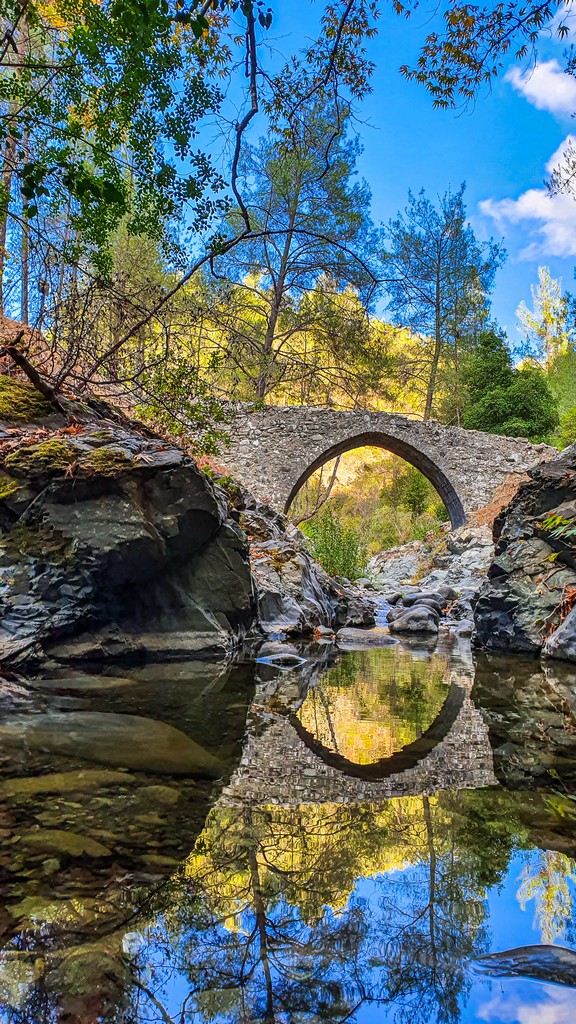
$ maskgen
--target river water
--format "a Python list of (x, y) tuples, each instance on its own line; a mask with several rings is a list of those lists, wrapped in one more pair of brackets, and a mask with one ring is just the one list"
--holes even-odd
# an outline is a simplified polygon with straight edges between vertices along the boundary
[[(576, 913), (576, 670), (566, 666), (471, 656), (470, 650), (445, 637), (439, 644), (405, 643), (382, 649), (340, 652), (330, 645), (307, 647), (298, 669), (283, 669), (249, 659), (228, 667), (195, 663), (128, 668), (116, 666), (91, 674), (59, 671), (29, 682), (6, 681), (0, 694), (0, 1021), (12, 1024), (221, 1024), (330, 1022), (436, 1024), (572, 1024), (576, 1019), (576, 953)], [(485, 956), (530, 947), (495, 961)]]

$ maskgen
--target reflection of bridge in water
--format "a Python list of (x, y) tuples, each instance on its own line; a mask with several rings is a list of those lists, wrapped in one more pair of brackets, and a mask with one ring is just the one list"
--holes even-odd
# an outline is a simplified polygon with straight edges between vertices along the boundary
[(222, 795), (220, 803), (293, 806), (299, 804), (376, 802), (390, 798), (434, 793), (441, 790), (479, 788), (496, 784), (491, 748), (486, 725), (469, 697), (472, 681), (468, 673), (452, 671), (445, 702), (431, 725), (419, 738), (387, 757), (366, 765), (353, 763), (320, 742), (303, 726), (294, 713), (297, 701), (293, 699), (292, 705), (274, 711), (293, 689), (292, 698), (296, 697), (295, 680), (290, 684), (286, 678), (259, 686), (253, 707), (253, 725), (239, 766)]

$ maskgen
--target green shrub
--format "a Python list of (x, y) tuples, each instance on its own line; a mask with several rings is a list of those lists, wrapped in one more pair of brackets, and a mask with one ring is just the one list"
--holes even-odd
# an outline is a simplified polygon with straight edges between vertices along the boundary
[(305, 524), (304, 529), (310, 541), (310, 550), (312, 555), (330, 575), (344, 576), (349, 579), (355, 579), (366, 573), (367, 551), (361, 540), (360, 531), (343, 524), (331, 510), (327, 509), (317, 514), (314, 519)]
[(557, 443), (560, 448), (564, 448), (576, 443), (576, 405), (561, 418), (559, 430), (552, 442)]
[(542, 368), (534, 365), (528, 365), (512, 370), (511, 383), (496, 386), (477, 397), (463, 415), (463, 427), (509, 436), (524, 436), (534, 440), (541, 440), (558, 426), (557, 405)]

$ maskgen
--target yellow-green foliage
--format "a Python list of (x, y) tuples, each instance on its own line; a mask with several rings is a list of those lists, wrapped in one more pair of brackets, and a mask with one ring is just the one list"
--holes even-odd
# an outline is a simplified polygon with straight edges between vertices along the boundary
[(32, 387), (15, 381), (4, 374), (0, 374), (0, 420), (16, 422), (32, 422), (45, 417), (53, 411), (48, 402)]
[(21, 485), (13, 478), (7, 475), (2, 474), (0, 477), (0, 500), (3, 500), (11, 496), (14, 492), (18, 490)]
[(120, 475), (126, 472), (133, 465), (133, 460), (126, 453), (123, 449), (111, 446), (105, 446), (94, 449), (82, 459), (80, 465), (82, 469), (91, 469), (96, 473), (100, 475), (112, 477)]
[(68, 440), (58, 437), (53, 437), (36, 444), (22, 447), (6, 456), (5, 463), (6, 468), (17, 476), (24, 477), (30, 476), (35, 477), (59, 470), (64, 471), (77, 459), (78, 449)]

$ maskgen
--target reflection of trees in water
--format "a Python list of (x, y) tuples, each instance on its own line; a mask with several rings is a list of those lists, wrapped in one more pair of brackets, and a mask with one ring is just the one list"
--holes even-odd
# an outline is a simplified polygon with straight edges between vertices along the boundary
[(437, 655), (418, 663), (409, 652), (379, 650), (350, 652), (311, 687), (298, 713), (299, 720), (322, 744), (356, 763), (366, 764), (388, 756), (419, 737), (429, 726), (440, 710), (447, 694), (445, 679), (447, 674), (446, 659)]
[(573, 942), (575, 935), (575, 927), (573, 919), (573, 896), (569, 883), (576, 880), (576, 864), (562, 852), (537, 850), (528, 856), (521, 877), (521, 884), (517, 892), (517, 900), (525, 911), (529, 902), (534, 901), (534, 922), (540, 931), (541, 941), (545, 943), (552, 943), (558, 939), (567, 939)]
[[(179, 899), (156, 927), (150, 930), (136, 960), (154, 978), (156, 999), (176, 1021), (250, 1022), (353, 1021), (360, 1007), (367, 1003), (394, 1004), (398, 1022), (457, 1022), (459, 1001), (467, 989), (466, 960), (487, 950), (484, 891), (501, 880), (520, 833), (506, 798), (493, 793), (407, 798), (376, 807), (304, 806), (297, 808), (215, 808), (188, 864)], [(186, 980), (186, 993), (176, 1006), (161, 1001), (174, 975)], [(149, 1005), (151, 1020), (162, 1020), (162, 1012)], [(498, 829), (499, 841), (490, 842)]]
[[(38, 972), (27, 1000), (1, 1020), (16, 1024), (219, 1024), (354, 1022), (366, 1004), (389, 1008), (387, 1019), (412, 1024), (456, 1024), (468, 987), (467, 961), (488, 949), (485, 892), (503, 880), (511, 854), (529, 847), (533, 821), (548, 835), (543, 802), (494, 790), (395, 799), (380, 805), (305, 805), (298, 807), (215, 807), (183, 871), (153, 889), (126, 875), (126, 893), (114, 886), (107, 909), (101, 900), (55, 900), (50, 924), (45, 914), (36, 931), (29, 927), (8, 946), (13, 963), (1, 962), (0, 993), (25, 981), (21, 972)], [(573, 862), (561, 855), (531, 853), (524, 897), (541, 896), (556, 929), (571, 912), (569, 900), (553, 895), (574, 872)]]

